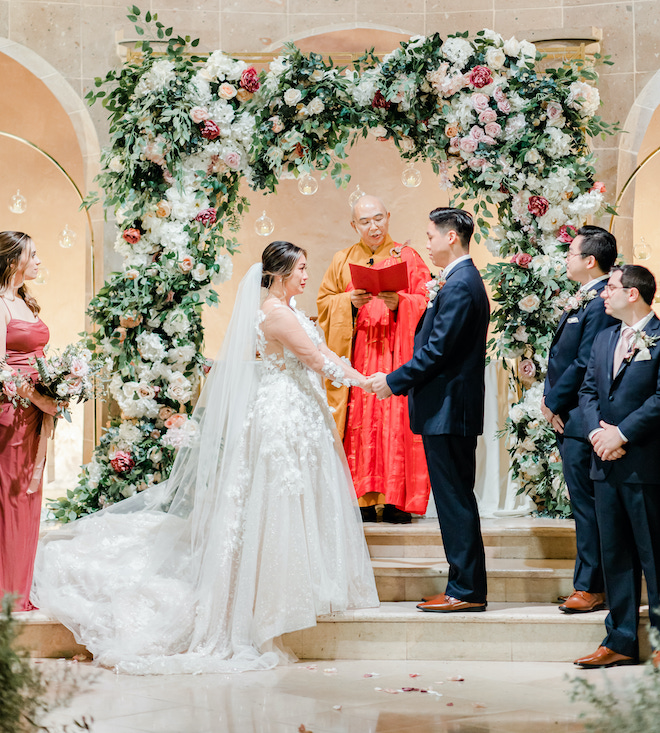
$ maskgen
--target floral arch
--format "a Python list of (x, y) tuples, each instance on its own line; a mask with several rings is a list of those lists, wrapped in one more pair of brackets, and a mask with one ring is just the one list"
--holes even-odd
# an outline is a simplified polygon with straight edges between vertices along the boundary
[(83, 468), (78, 487), (58, 502), (54, 514), (66, 521), (119, 500), (167, 477), (177, 447), (194, 437), (193, 402), (203, 373), (201, 307), (218, 301), (213, 284), (231, 277), (231, 254), (239, 247), (232, 234), (248, 203), (238, 192), (243, 176), (254, 190), (275, 191), (280, 179), (322, 172), (342, 187), (350, 178), (344, 159), (352, 142), (368, 134), (393, 139), (403, 159), (430, 161), (442, 187), (455, 188), (454, 206), (473, 205), (476, 224), (475, 238), (504, 260), (485, 271), (495, 303), (492, 355), (507, 364), (522, 394), (505, 425), (514, 478), (544, 512), (560, 516), (570, 513), (552, 433), (540, 418), (540, 395), (553, 328), (572, 291), (564, 273), (564, 254), (572, 232), (590, 217), (609, 210), (596, 178), (587, 138), (615, 129), (596, 116), (599, 103), (595, 72), (581, 60), (536, 73), (535, 64), (540, 57), (532, 44), (484, 30), (474, 35), (413, 37), (380, 60), (368, 52), (350, 68), (340, 69), (316, 53), (304, 54), (291, 44), (264, 74), (217, 51), (204, 58), (193, 55), (198, 41), (177, 37), (148, 12), (142, 24), (138, 7), (129, 16), (138, 31), (166, 44), (165, 53), (156, 54), (153, 42), (143, 41), (140, 56), (95, 82), (100, 91), (88, 94), (90, 104), (101, 97), (110, 115), (111, 144), (102, 154), (101, 184), (105, 206), (113, 210), (118, 226), (115, 248), (124, 258), (122, 271), (112, 273), (89, 305), (89, 316), (98, 327), (87, 342), (108, 369), (110, 393), (118, 407), (97, 446), (92, 462)]

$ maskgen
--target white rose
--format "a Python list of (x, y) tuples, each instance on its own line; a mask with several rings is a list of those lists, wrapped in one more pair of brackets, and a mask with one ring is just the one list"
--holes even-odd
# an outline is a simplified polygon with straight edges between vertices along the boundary
[(124, 164), (119, 156), (113, 156), (108, 165), (108, 167), (112, 172), (119, 173), (124, 170)]
[(521, 299), (518, 303), (519, 308), (524, 311), (530, 313), (534, 311), (539, 307), (540, 303), (540, 298), (535, 294), (533, 293), (528, 295)]
[(318, 114), (322, 112), (325, 108), (323, 101), (319, 97), (315, 97), (307, 106), (308, 112), (310, 114)]
[(512, 57), (517, 57), (520, 52), (521, 45), (514, 36), (504, 42), (503, 46), (503, 50), (506, 55)]
[(522, 421), (525, 416), (525, 412), (523, 408), (519, 405), (515, 405), (510, 408), (509, 413), (509, 417), (514, 423), (518, 423)]
[(506, 58), (505, 53), (503, 49), (491, 47), (485, 52), (485, 59), (487, 66), (496, 70), (500, 69), (504, 66)]
[(293, 106), (297, 105), (300, 101), (302, 97), (300, 90), (291, 88), (288, 88), (284, 95), (284, 102), (289, 106)]

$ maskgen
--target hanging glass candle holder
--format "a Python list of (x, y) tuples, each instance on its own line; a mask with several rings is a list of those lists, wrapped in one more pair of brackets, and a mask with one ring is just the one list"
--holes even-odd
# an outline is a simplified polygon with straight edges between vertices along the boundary
[(318, 189), (318, 183), (316, 179), (308, 173), (304, 173), (298, 180), (298, 188), (301, 194), (308, 196), (316, 193)]
[(255, 230), (258, 235), (265, 237), (270, 235), (274, 230), (274, 224), (272, 220), (268, 217), (265, 210), (264, 210), (262, 214), (255, 222)]
[(356, 203), (361, 197), (365, 195), (365, 192), (363, 192), (358, 184), (355, 189), (350, 195), (348, 201), (350, 207), (353, 208)]
[(34, 281), (36, 284), (43, 285), (47, 283), (50, 274), (48, 269), (44, 267), (40, 267), (37, 275)]
[(77, 236), (75, 232), (66, 225), (65, 225), (64, 229), (60, 232), (58, 240), (60, 247), (66, 249), (70, 248), (75, 244)]
[(636, 259), (644, 261), (650, 258), (651, 254), (651, 246), (647, 243), (643, 237), (642, 237), (638, 243), (634, 246), (633, 250), (633, 254)]
[(10, 198), (9, 209), (13, 213), (18, 214), (22, 214), (26, 211), (27, 205), (27, 199), (19, 192), (21, 191), (17, 189), (16, 193)]
[(415, 167), (411, 161), (402, 172), (401, 178), (403, 185), (410, 188), (418, 187), (421, 184), (422, 178), (421, 172)]

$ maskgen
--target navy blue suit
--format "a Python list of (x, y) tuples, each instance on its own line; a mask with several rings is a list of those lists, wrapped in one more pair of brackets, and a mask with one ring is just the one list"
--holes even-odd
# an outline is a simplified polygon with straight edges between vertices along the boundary
[(590, 474), (592, 448), (585, 433), (578, 401), (579, 391), (584, 379), (594, 339), (599, 332), (619, 322), (604, 312), (604, 302), (600, 295), (605, 286), (603, 279), (586, 292), (595, 291), (596, 295), (584, 305), (562, 315), (550, 349), (547, 374), (544, 389), (545, 404), (550, 410), (561, 417), (564, 423), (564, 433), (556, 435), (558, 447), (562, 457), (564, 477), (568, 488), (576, 527), (577, 554), (574, 575), (574, 589), (602, 594), (604, 586), (600, 554), (600, 544), (595, 507), (594, 486)]
[(388, 384), (394, 395), (408, 394), (411, 430), (422, 437), (446, 555), (450, 566), (446, 594), (464, 601), (481, 603), (486, 601), (486, 583), (485, 560), (477, 505), (474, 492), (476, 437), (483, 432), (485, 351), (489, 314), (489, 304), (481, 276), (471, 260), (464, 260), (456, 265), (421, 320), (416, 333), (413, 358), (386, 377)]
[(614, 353), (620, 333), (620, 327), (613, 327), (600, 333), (595, 340), (584, 383), (580, 393), (580, 404), (587, 434), (599, 427), (600, 419), (617, 426), (628, 440), (624, 447), (627, 453), (616, 461), (601, 461), (594, 453), (591, 476), (595, 483), (596, 509), (601, 539), (601, 547), (606, 590), (610, 611), (606, 620), (607, 636), (602, 644), (618, 653), (637, 658), (638, 654), (637, 634), (642, 569), (647, 583), (651, 624), (660, 629), (659, 605), (660, 565), (660, 320), (654, 315), (642, 330), (649, 336), (658, 338), (656, 344), (649, 349), (651, 359), (641, 360), (637, 351), (630, 360), (623, 362), (616, 375), (612, 374)]

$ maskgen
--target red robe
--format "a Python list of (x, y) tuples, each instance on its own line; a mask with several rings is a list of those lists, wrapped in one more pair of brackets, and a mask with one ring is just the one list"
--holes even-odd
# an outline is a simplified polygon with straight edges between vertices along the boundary
[[(416, 251), (410, 247), (397, 245), (389, 237), (374, 254), (361, 242), (336, 254), (322, 284), (318, 297), (319, 320), (331, 349), (349, 358), (356, 369), (367, 375), (380, 371), (388, 373), (412, 358), (415, 327), (426, 309), (427, 297), (426, 282), (431, 278), (428, 269)], [(366, 506), (381, 503), (393, 504), (401, 510), (422, 514), (426, 511), (430, 487), (421, 436), (414, 436), (410, 430), (406, 396), (396, 396), (382, 401), (358, 388), (350, 389), (350, 397), (345, 388), (337, 389), (327, 384), (330, 404), (334, 407), (339, 431), (344, 437), (344, 447), (360, 504)], [(377, 297), (359, 310), (353, 324), (349, 292), (353, 289), (348, 262), (366, 265), (372, 256), (377, 269), (403, 261), (408, 264), (409, 290), (399, 292), (399, 307), (394, 313)], [(393, 247), (400, 248), (400, 256), (391, 252)]]

